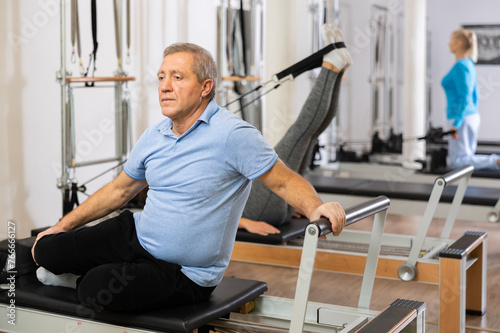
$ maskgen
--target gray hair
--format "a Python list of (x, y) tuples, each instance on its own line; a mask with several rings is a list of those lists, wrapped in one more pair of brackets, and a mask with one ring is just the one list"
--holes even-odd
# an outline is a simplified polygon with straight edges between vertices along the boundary
[(215, 95), (216, 90), (217, 74), (217, 66), (211, 54), (205, 49), (195, 44), (189, 43), (176, 43), (169, 46), (164, 50), (163, 54), (163, 58), (170, 54), (181, 52), (187, 52), (192, 54), (195, 61), (192, 69), (200, 83), (207, 79), (211, 79), (213, 82), (213, 86), (211, 91), (207, 96), (209, 100), (213, 99)]

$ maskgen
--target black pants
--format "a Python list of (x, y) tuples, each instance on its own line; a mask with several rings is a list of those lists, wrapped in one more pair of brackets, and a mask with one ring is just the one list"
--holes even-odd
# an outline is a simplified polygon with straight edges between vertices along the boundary
[(182, 273), (179, 265), (166, 262), (155, 258), (141, 246), (137, 238), (133, 216), (128, 210), (116, 217), (108, 220), (91, 227), (83, 228), (68, 232), (44, 236), (38, 242), (35, 248), (35, 257), (38, 264), (55, 274), (70, 273), (81, 275), (77, 282), (77, 295), (80, 302), (96, 311), (108, 310), (122, 310), (145, 309), (195, 303), (208, 298), (215, 287), (202, 287), (193, 282)]

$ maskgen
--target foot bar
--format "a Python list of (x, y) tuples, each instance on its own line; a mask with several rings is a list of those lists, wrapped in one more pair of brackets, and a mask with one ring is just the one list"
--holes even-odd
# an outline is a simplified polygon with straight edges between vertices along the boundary
[(474, 167), (470, 165), (467, 165), (462, 167), (455, 170), (449, 172), (436, 179), (436, 181), (440, 179), (441, 179), (445, 182), (446, 186), (451, 184), (458, 180), (459, 180), (465, 177), (470, 177), (474, 171)]
[(425, 302), (414, 301), (402, 299), (398, 299), (391, 304), (391, 305), (365, 325), (358, 330), (357, 333), (368, 333), (391, 332), (400, 332), (402, 329), (411, 325), (414, 329), (408, 331), (415, 332), (423, 332), (424, 316), (426, 306)]
[[(381, 241), (385, 220), (385, 215), (390, 203), (387, 197), (381, 196), (376, 198), (362, 203), (346, 210), (346, 226), (371, 215), (375, 215), (370, 246), (366, 263), (364, 276), (358, 306), (360, 308), (368, 308), (370, 301), (376, 270), (378, 256), (380, 251)], [(316, 255), (317, 246), (319, 237), (331, 233), (332, 231), (330, 223), (325, 217), (316, 221), (311, 222), (307, 227), (302, 253), (292, 314), (292, 318), (290, 326), (290, 332), (295, 333), (303, 332), (304, 323), (307, 307), (310, 286)]]
[(435, 182), (418, 231), (413, 243), (410, 253), (406, 262), (399, 267), (398, 275), (402, 281), (411, 281), (418, 275), (417, 262), (418, 258), (434, 216), (444, 190), (447, 186), (457, 181), (460, 181), (452, 201), (445, 224), (442, 230), (441, 239), (448, 239), (455, 221), (461, 204), (467, 188), (468, 182), (474, 169), (472, 166), (465, 166), (449, 172), (442, 176), (436, 178)]
[(467, 231), (464, 235), (447, 248), (443, 250), (439, 253), (439, 257), (448, 258), (458, 259), (462, 259), (475, 248), (480, 241), (488, 234), (484, 232)]
[[(384, 196), (380, 196), (374, 199), (364, 202), (346, 209), (345, 208), (346, 218), (346, 226), (350, 225), (356, 222), (365, 218), (376, 214), (377, 213), (388, 209), (390, 205), (390, 200)], [(320, 219), (310, 223), (316, 223), (320, 232), (320, 236), (323, 236), (332, 232), (330, 223), (328, 219), (324, 218), (320, 218)]]

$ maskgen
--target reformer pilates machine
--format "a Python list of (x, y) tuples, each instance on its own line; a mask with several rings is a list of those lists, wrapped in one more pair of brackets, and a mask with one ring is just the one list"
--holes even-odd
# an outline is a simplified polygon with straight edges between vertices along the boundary
[[(440, 332), (465, 332), (465, 313), (481, 315), (486, 311), (486, 274), (487, 266), (486, 233), (478, 232), (467, 232), (456, 241), (449, 239), (473, 167), (469, 166), (454, 171), (437, 178), (431, 193), (417, 235), (384, 234), (382, 238), (382, 250), (376, 275), (377, 277), (438, 284), (440, 288), (440, 309), (439, 322)], [(363, 274), (362, 268), (367, 260), (366, 249), (372, 246), (372, 240), (369, 232), (350, 230), (344, 230), (340, 235), (332, 239), (319, 241), (317, 269), (346, 273)], [(298, 255), (301, 251), (302, 241), (298, 238), (291, 237), (286, 244), (265, 244), (264, 237), (238, 231), (245, 234), (245, 240), (236, 242), (231, 260), (297, 267), (299, 266)], [(453, 198), (449, 213), (440, 238), (426, 237), (440, 198), (447, 186), (457, 182), (459, 183)], [(338, 201), (345, 206), (350, 206), (342, 201), (342, 195), (319, 193), (324, 201)], [(299, 221), (295, 221), (294, 236), (303, 233)], [(368, 199), (362, 197), (361, 202)], [(285, 229), (283, 233), (291, 233)]]
[[(390, 213), (402, 215), (420, 215), (424, 209), (433, 185), (436, 180), (437, 174), (425, 174), (400, 167), (372, 164), (347, 163), (342, 162), (338, 169), (315, 169), (308, 174), (307, 178), (321, 195), (335, 195), (342, 198), (344, 204), (354, 204), (367, 197), (372, 197), (380, 195), (386, 195), (391, 197), (392, 203)], [(475, 170), (468, 182), (468, 186), (459, 210), (459, 215), (461, 220), (496, 222), (500, 222), (500, 178), (495, 179), (478, 177)], [(441, 218), (446, 218), (449, 211), (449, 206), (452, 201), (455, 187), (451, 185), (443, 194), (435, 213), (434, 217)], [(454, 171), (450, 171), (442, 175), (446, 175)]]
[[(380, 197), (346, 209), (347, 226), (374, 214), (373, 230), (373, 241), (369, 251), (371, 259), (366, 262), (365, 277), (357, 308), (342, 307), (333, 305), (308, 302), (310, 285), (319, 237), (331, 235), (331, 223), (324, 218), (308, 224), (298, 277), (295, 298), (289, 299), (260, 295), (268, 289), (264, 282), (225, 277), (208, 300), (199, 304), (131, 313), (100, 311), (94, 311), (78, 303), (75, 290), (61, 287), (43, 286), (32, 275), (19, 276), (14, 287), (15, 295), (10, 294), (8, 290), (0, 291), (0, 315), (5, 319), (0, 321), (0, 329), (4, 332), (45, 332), (74, 331), (98, 333), (111, 332), (207, 332), (211, 331), (220, 332), (338, 332), (342, 333), (357, 332), (412, 332), (419, 333), (425, 331), (425, 303), (421, 302), (398, 299), (382, 312), (368, 310), (380, 246), (380, 241), (385, 221), (386, 211), (390, 203), (386, 197)], [(20, 257), (28, 256), (35, 238), (16, 241), (16, 251)]]
[[(74, 176), (75, 168), (105, 163), (117, 162), (119, 167), (123, 164), (132, 145), (131, 140), (130, 108), (128, 86), (128, 82), (135, 80), (134, 77), (127, 76), (122, 67), (123, 52), (122, 48), (123, 26), (122, 20), (124, 9), (123, 0), (113, 0), (115, 25), (116, 48), (117, 62), (118, 67), (113, 77), (95, 77), (97, 46), (97, 5), (96, 0), (91, 0), (93, 48), (86, 71), (81, 58), (79, 19), (78, 10), (78, 0), (71, 0), (71, 17), (72, 21), (71, 38), (73, 47), (71, 60), (76, 60), (76, 51), (80, 68), (81, 77), (71, 77), (67, 69), (66, 38), (66, 0), (61, 0), (60, 5), (60, 44), (61, 48), (60, 57), (61, 68), (57, 74), (57, 80), (61, 86), (61, 119), (62, 135), (61, 176), (57, 182), (57, 187), (62, 190), (63, 200), (63, 215), (71, 211), (78, 202), (77, 192), (85, 192), (85, 184), (78, 184)], [(74, 89), (83, 88), (88, 89), (100, 87), (107, 87), (101, 83), (113, 83), (115, 100), (114, 104), (115, 112), (115, 155), (104, 159), (89, 161), (81, 161), (77, 160), (75, 136), (75, 109), (73, 93)], [(130, 49), (130, 0), (126, 0), (126, 14), (127, 32), (126, 34), (127, 48)]]

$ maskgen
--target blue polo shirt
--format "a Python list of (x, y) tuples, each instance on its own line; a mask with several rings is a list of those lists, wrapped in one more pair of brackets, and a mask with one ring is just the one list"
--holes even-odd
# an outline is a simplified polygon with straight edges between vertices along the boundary
[(183, 273), (194, 282), (202, 286), (214, 286), (219, 283), (229, 262), (239, 221), (250, 191), (251, 181), (268, 171), (275, 163), (278, 157), (276, 153), (267, 143), (259, 131), (227, 110), (219, 107), (213, 99), (195, 124), (179, 138), (172, 130), (172, 121), (168, 118), (146, 130), (136, 144), (124, 166), (124, 172), (129, 176), (136, 179), (146, 179), (149, 186), (148, 196), (143, 211), (134, 214), (138, 238), (143, 247), (156, 258), (181, 265)]

